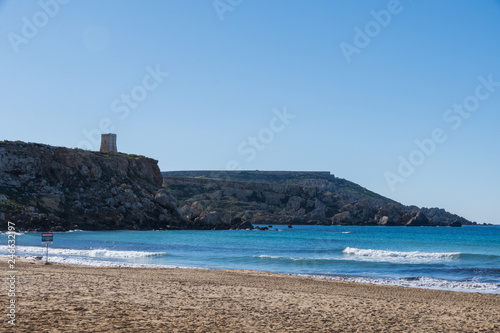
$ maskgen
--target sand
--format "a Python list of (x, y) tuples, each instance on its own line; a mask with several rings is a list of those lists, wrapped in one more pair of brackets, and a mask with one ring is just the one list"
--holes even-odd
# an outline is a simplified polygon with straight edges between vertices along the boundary
[(47, 265), (39, 261), (17, 261), (16, 288), (16, 321), (14, 326), (8, 323), (7, 260), (1, 260), (5, 267), (1, 272), (4, 289), (0, 296), (3, 312), (0, 327), (0, 332), (375, 332), (500, 332), (500, 295), (441, 291), (363, 284), (249, 271), (187, 269), (123, 268), (101, 268), (55, 264)]

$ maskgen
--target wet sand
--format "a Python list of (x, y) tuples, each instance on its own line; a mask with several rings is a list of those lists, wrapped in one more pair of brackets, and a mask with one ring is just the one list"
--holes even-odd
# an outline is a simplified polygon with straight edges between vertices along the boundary
[(1, 260), (5, 268), (0, 271), (4, 285), (0, 298), (2, 309), (0, 332), (500, 332), (500, 295), (441, 291), (363, 284), (249, 271), (186, 269), (124, 268), (102, 268), (54, 264), (46, 265), (39, 261), (17, 261), (16, 288), (16, 317), (15, 326), (8, 324), (8, 301), (7, 262), (5, 258)]

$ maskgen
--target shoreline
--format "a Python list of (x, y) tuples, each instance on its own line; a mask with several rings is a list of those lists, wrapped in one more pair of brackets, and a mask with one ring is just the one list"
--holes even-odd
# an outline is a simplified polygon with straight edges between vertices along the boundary
[[(289, 276), (295, 276), (352, 283), (366, 284), (378, 286), (390, 286), (426, 290), (430, 290), (447, 291), (469, 293), (476, 293), (496, 295), (500, 295), (500, 290), (497, 283), (477, 283), (448, 280), (425, 278), (402, 278), (398, 279), (392, 278), (378, 278), (357, 276), (341, 275), (333, 275), (314, 273), (308, 274), (306, 273), (300, 274), (281, 272), (264, 271), (248, 269), (216, 268), (211, 268), (188, 266), (165, 265), (133, 263), (114, 261), (65, 258), (55, 257), (55, 260), (49, 256), (49, 264), (55, 264), (96, 268), (122, 268), (145, 269), (189, 269), (243, 271), (251, 271)], [(34, 256), (16, 256), (16, 260), (20, 259), (37, 263), (45, 263), (44, 259), (38, 259)], [(7, 260), (7, 256), (0, 255), (0, 260)], [(425, 279), (422, 283), (420, 279)]]
[[(245, 270), (162, 268), (93, 267), (32, 261), (24, 259), (17, 262), (16, 285), (17, 314), (15, 332), (67, 330), (100, 331), (150, 331), (265, 332), (291, 332), (295, 331), (340, 332), (368, 331), (372, 330), (424, 332), (433, 331), (499, 331), (500, 295), (385, 286)], [(4, 315), (0, 328), (12, 329)], [(0, 298), (2, 304), (8, 304), (7, 294), (3, 293)], [(7, 279), (7, 270), (1, 270), (2, 277)]]
[[(332, 275), (316, 273), (306, 273), (300, 274), (281, 272), (264, 271), (247, 269), (217, 268), (210, 268), (190, 266), (166, 265), (133, 263), (115, 261), (64, 258), (56, 257), (56, 260), (49, 255), (49, 263), (56, 264), (97, 268), (123, 268), (146, 269), (196, 269), (209, 270), (214, 269), (234, 271), (251, 271), (289, 276), (296, 276), (327, 280), (383, 286), (391, 286), (416, 289), (447, 291), (469, 293), (476, 293), (496, 295), (500, 295), (500, 290), (497, 283), (488, 283), (468, 282), (426, 278), (378, 278), (358, 276), (342, 275)], [(17, 256), (16, 259), (44, 263), (44, 259), (38, 259), (34, 256)], [(0, 260), (7, 260), (7, 256), (0, 255)]]

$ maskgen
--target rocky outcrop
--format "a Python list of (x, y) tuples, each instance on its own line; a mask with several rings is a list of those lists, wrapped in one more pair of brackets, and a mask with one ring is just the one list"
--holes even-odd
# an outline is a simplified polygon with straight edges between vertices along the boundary
[(177, 201), (172, 194), (162, 188), (162, 176), (155, 160), (141, 156), (116, 153), (101, 153), (23, 142), (0, 142), (0, 231), (7, 228), (7, 221), (14, 222), (18, 231), (63, 231), (72, 229), (93, 230), (134, 229), (142, 230), (151, 229), (210, 229), (231, 228), (230, 224), (222, 223), (214, 218), (202, 219), (195, 222), (187, 219), (179, 212)]
[(452, 214), (443, 209), (437, 208), (421, 208), (420, 211), (426, 215), (429, 220), (430, 224), (435, 224), (444, 221), (450, 226), (458, 226), (472, 224), (471, 222), (464, 218), (455, 214)]
[(385, 226), (393, 226), (397, 224), (392, 220), (392, 219), (387, 216), (382, 216), (378, 221), (378, 225)]
[(216, 171), (179, 171), (179, 172), (163, 172), (165, 188), (179, 199), (180, 212), (187, 220), (198, 221), (208, 213), (217, 214), (224, 223), (228, 224), (238, 222), (256, 224), (310, 224), (333, 225), (369, 225), (392, 226), (452, 226), (474, 223), (438, 208), (420, 208), (413, 206), (405, 206), (367, 190), (358, 185), (323, 172), (302, 172)]
[(422, 212), (418, 212), (415, 217), (413, 217), (407, 224), (406, 222), (406, 226), (429, 226), (429, 221), (427, 217)]

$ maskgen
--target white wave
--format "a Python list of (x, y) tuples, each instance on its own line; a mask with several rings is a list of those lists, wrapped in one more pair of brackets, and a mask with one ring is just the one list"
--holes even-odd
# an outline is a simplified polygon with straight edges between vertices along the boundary
[[(49, 255), (76, 256), (119, 258), (127, 259), (128, 258), (136, 258), (166, 255), (166, 252), (156, 252), (134, 251), (119, 251), (104, 249), (99, 249), (79, 250), (73, 249), (55, 248), (49, 247)], [(46, 247), (26, 246), (16, 246), (16, 255), (42, 254), (46, 254)], [(7, 252), (7, 246), (3, 245), (5, 246), (0, 246), (0, 252)]]
[(350, 231), (345, 231), (340, 233), (344, 234), (349, 234), (353, 232)]
[(253, 257), (264, 258), (270, 258), (274, 259), (285, 258), (285, 257), (278, 256), (264, 255), (257, 255), (259, 256), (255, 256)]
[(337, 277), (327, 277), (331, 279), (344, 281), (382, 285), (397, 286), (426, 289), (447, 290), (456, 291), (500, 294), (500, 284), (492, 283), (485, 283), (474, 281), (452, 281), (428, 277), (420, 277), (408, 279), (403, 278), (393, 279), (358, 277), (350, 277), (341, 276)]
[[(83, 259), (71, 258), (54, 256), (50, 256), (49, 252), (49, 262), (54, 263), (66, 264), (73, 265), (90, 266), (97, 267), (120, 267), (143, 268), (175, 268), (198, 269), (204, 269), (202, 268), (191, 267), (183, 266), (167, 265), (149, 264), (129, 263), (110, 261), (106, 261)], [(26, 256), (25, 259), (32, 260), (38, 260), (45, 261), (45, 258), (40, 259), (33, 256)]]
[(261, 258), (279, 259), (283, 259), (296, 261), (305, 260), (329, 260), (333, 258), (320, 258), (312, 257), (308, 258), (304, 257), (292, 257), (280, 256), (262, 255), (254, 256), (254, 257)]
[(349, 256), (353, 256), (357, 259), (369, 261), (377, 261), (400, 262), (407, 262), (416, 263), (449, 260), (456, 260), (460, 256), (461, 252), (422, 252), (418, 251), (406, 252), (382, 250), (366, 249), (362, 249), (347, 247), (342, 252)]
[(261, 255), (257, 256), (253, 256), (255, 257), (262, 258), (279, 259), (295, 260), (304, 260), (313, 259), (311, 258), (293, 257), (278, 256), (264, 255)]

